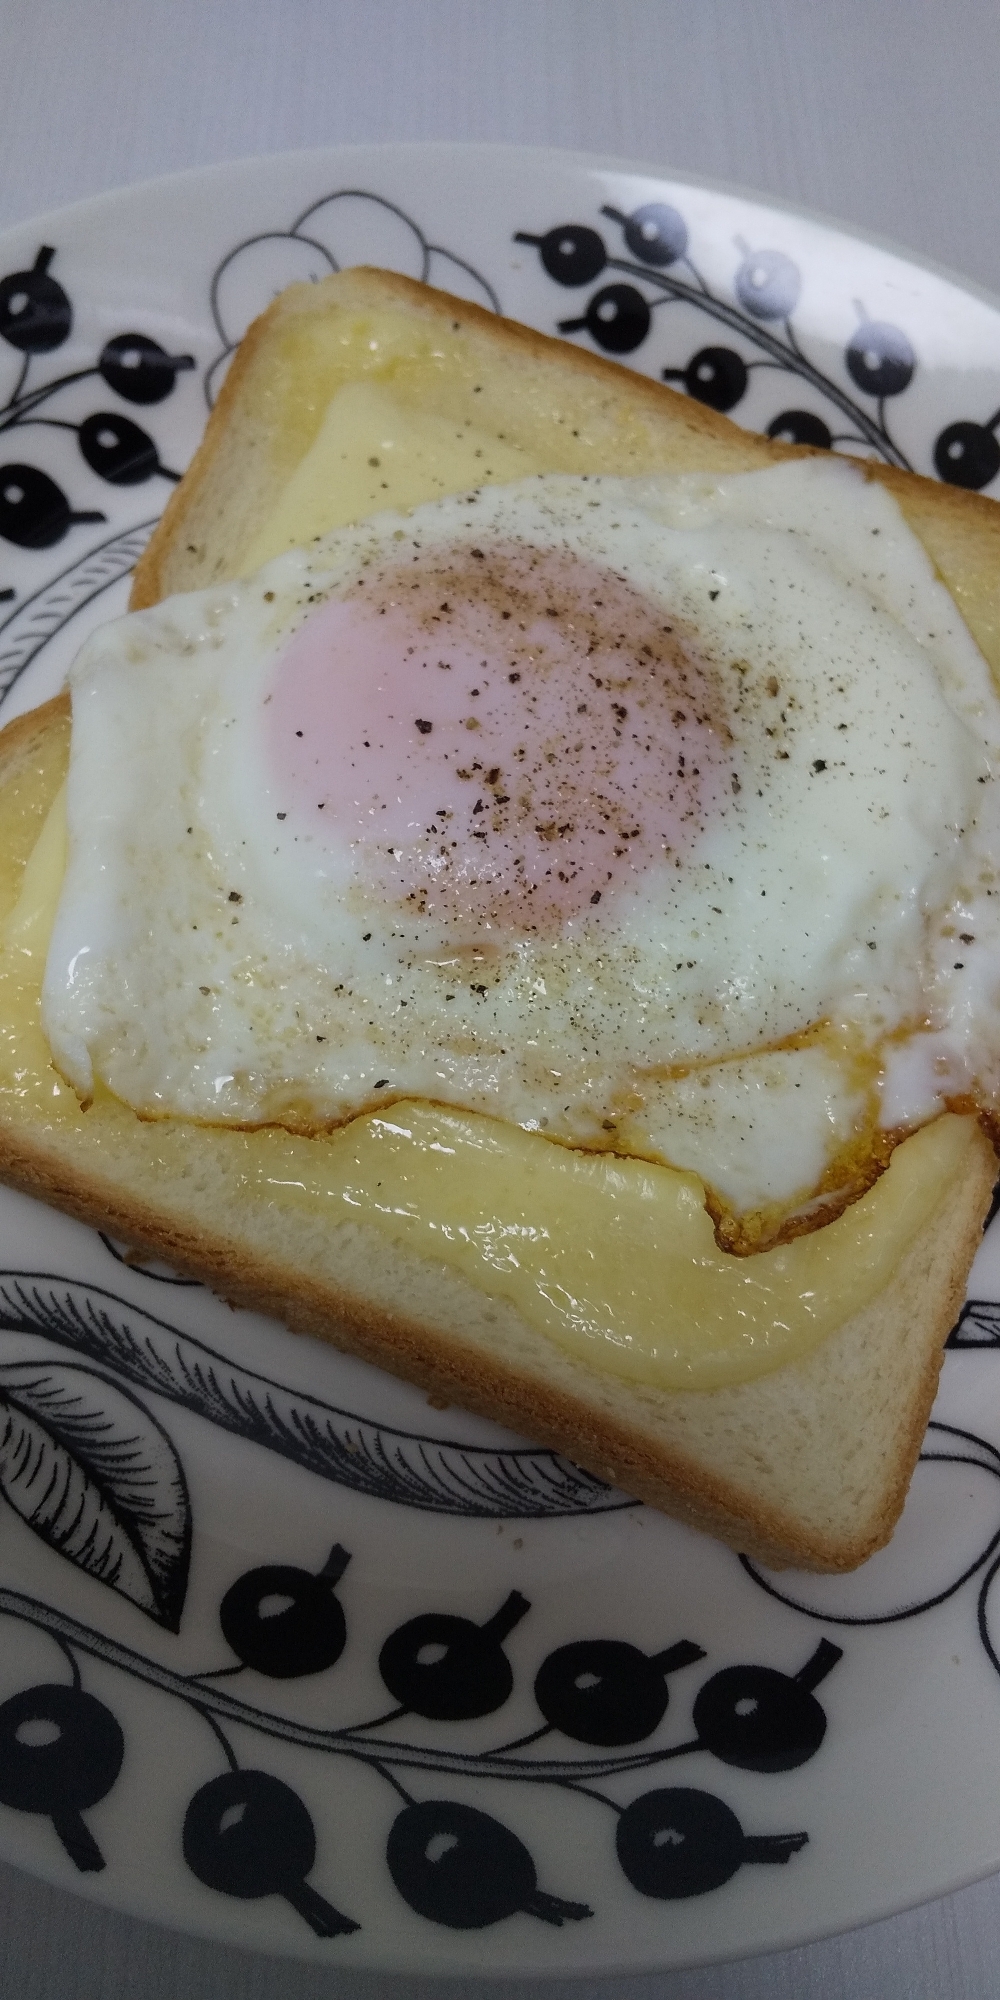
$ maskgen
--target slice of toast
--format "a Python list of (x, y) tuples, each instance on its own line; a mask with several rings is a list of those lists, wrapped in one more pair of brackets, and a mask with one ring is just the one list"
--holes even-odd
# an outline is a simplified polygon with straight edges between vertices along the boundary
[[(957, 1312), (996, 1171), (992, 1146), (970, 1118), (965, 1170), (941, 1189), (933, 1216), (878, 1297), (805, 1358), (742, 1386), (674, 1394), (624, 1383), (574, 1359), (528, 1326), (512, 1305), (363, 1223), (288, 1212), (271, 1190), (275, 1152), (320, 1158), (324, 1140), (141, 1120), (106, 1094), (85, 1111), (53, 1071), (38, 1021), (40, 962), (0, 953), (0, 1177), (173, 1263), (236, 1302), (264, 1310), (413, 1380), (434, 1396), (496, 1418), (767, 1563), (834, 1570), (853, 1567), (888, 1538), (901, 1507), (935, 1391), (943, 1341)], [(386, 389), (419, 428), (429, 412), (492, 443), (502, 470), (615, 471), (748, 469), (788, 454), (684, 398), (607, 363), (387, 274), (356, 271), (285, 293), (249, 334), (234, 362), (204, 442), (135, 575), (134, 606), (242, 572), (320, 430), (333, 393), (351, 383)], [(987, 654), (1000, 666), (1000, 511), (988, 501), (872, 468), (890, 481)], [(0, 735), (0, 919), (15, 904), (25, 863), (67, 763), (68, 703), (61, 697)], [(361, 427), (345, 444), (344, 478), (366, 512), (398, 503), (379, 439)]]

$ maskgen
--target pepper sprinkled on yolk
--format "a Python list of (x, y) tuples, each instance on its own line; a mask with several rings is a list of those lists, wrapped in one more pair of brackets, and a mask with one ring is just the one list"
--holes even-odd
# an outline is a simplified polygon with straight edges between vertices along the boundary
[(377, 592), (363, 585), (309, 617), (276, 664), (264, 697), (271, 772), (293, 816), (324, 841), (351, 844), (357, 876), (391, 903), (439, 921), (447, 943), (470, 942), (481, 929), (537, 935), (599, 914), (614, 892), (666, 857), (682, 855), (737, 787), (734, 747), (705, 663), (681, 624), (612, 572), (574, 557), (512, 545), (438, 552), (418, 566), (379, 575)]

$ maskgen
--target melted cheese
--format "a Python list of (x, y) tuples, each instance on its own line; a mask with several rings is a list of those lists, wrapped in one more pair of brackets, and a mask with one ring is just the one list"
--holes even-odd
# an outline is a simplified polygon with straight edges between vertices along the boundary
[(393, 1239), (440, 1261), (513, 1304), (523, 1319), (574, 1356), (611, 1375), (665, 1390), (712, 1388), (753, 1378), (804, 1355), (884, 1290), (903, 1254), (968, 1156), (973, 1121), (946, 1115), (898, 1147), (882, 1180), (833, 1224), (783, 1246), (751, 1257), (734, 1257), (718, 1249), (701, 1182), (695, 1176), (633, 1160), (575, 1153), (496, 1120), (403, 1102), (385, 1117), (363, 1117), (325, 1143), (331, 1170), (281, 1187), (280, 1198), (314, 1204), (333, 1195)]
[(370, 379), (344, 384), (333, 397), (315, 439), (289, 478), (273, 515), (265, 521), (243, 557), (243, 569), (249, 575), (276, 555), (305, 544), (334, 529), (388, 510), (408, 511), (422, 503), (489, 484), (505, 484), (547, 469), (540, 456), (470, 425), (459, 425), (434, 412), (407, 406), (381, 384)]
[(67, 861), (68, 845), (66, 810), (66, 784), (64, 779), (49, 807), (41, 831), (24, 867), (17, 899), (3, 923), (0, 935), (5, 945), (44, 965)]

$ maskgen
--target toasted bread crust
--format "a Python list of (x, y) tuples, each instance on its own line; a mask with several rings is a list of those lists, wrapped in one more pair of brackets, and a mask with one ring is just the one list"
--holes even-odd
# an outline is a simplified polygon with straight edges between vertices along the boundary
[[(241, 464), (222, 471), (225, 444), (242, 431), (281, 331), (296, 320), (332, 321), (386, 308), (403, 308), (416, 324), (453, 333), (485, 367), (502, 355), (509, 411), (515, 416), (527, 385), (551, 378), (564, 413), (598, 411), (610, 433), (617, 415), (627, 418), (630, 437), (644, 433), (642, 461), (616, 457), (617, 445), (607, 437), (596, 440), (591, 469), (613, 472), (690, 469), (739, 473), (784, 460), (824, 455), (812, 448), (784, 444), (743, 430), (728, 418), (676, 390), (623, 368), (620, 364), (393, 273), (358, 266), (316, 283), (291, 285), (249, 328), (233, 359), (201, 443), (180, 485), (176, 489), (134, 573), (130, 609), (146, 608), (172, 592), (199, 587), (223, 572), (206, 573), (201, 559), (206, 535), (217, 538), (226, 490), (238, 478), (259, 485), (267, 479), (258, 436), (247, 433)], [(940, 572), (1000, 682), (1000, 594), (991, 583), (1000, 572), (1000, 506), (990, 499), (867, 459), (862, 470), (891, 491)]]
[[(238, 1169), (240, 1134), (170, 1121), (149, 1126), (125, 1110), (92, 1147), (85, 1128), (6, 1117), (0, 1096), (0, 1179), (165, 1259), (237, 1304), (264, 1311), (411, 1381), (432, 1395), (507, 1423), (665, 1511), (769, 1564), (830, 1571), (852, 1568), (888, 1540), (902, 1506), (936, 1389), (944, 1340), (957, 1313), (996, 1173), (995, 1153), (984, 1133), (976, 1132), (966, 1172), (944, 1193), (930, 1225), (907, 1252), (885, 1292), (802, 1360), (740, 1387), (672, 1394), (630, 1387), (567, 1355), (453, 1271), (387, 1240), (372, 1227), (335, 1225), (321, 1244), (287, 1246), (287, 1223), (268, 1240), (266, 1210), (247, 1202)], [(141, 608), (204, 573), (204, 531), (219, 508), (227, 444), (252, 413), (253, 388), (275, 330), (294, 315), (401, 304), (420, 321), (459, 327), (487, 356), (499, 346), (517, 371), (552, 375), (566, 401), (581, 392), (650, 426), (659, 464), (740, 470), (802, 453), (743, 433), (715, 412), (596, 357), (384, 272), (352, 271), (317, 286), (293, 287), (251, 328), (230, 369), (203, 443), (136, 572), (131, 604)], [(960, 603), (970, 575), (981, 644), (997, 616), (996, 591), (974, 587), (988, 563), (1000, 575), (1000, 509), (973, 496), (878, 467), (868, 469), (896, 492)], [(69, 698), (63, 695), (0, 733), (0, 789), (17, 778), (52, 730), (64, 728)]]
[(15, 718), (0, 730), (0, 787), (11, 781), (44, 743), (56, 726), (71, 718), (71, 699), (68, 689), (63, 689), (46, 703)]

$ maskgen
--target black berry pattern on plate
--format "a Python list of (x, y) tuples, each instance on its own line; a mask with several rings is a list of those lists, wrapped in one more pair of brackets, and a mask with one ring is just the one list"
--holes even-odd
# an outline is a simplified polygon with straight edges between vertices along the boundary
[(704, 1657), (703, 1648), (683, 1640), (652, 1656), (627, 1642), (603, 1639), (572, 1642), (550, 1654), (539, 1671), (534, 1684), (535, 1698), (548, 1726), (574, 1740), (606, 1747), (643, 1740), (654, 1732), (665, 1715), (669, 1700), (669, 1674)]
[(691, 1714), (700, 1742), (723, 1762), (747, 1771), (774, 1772), (792, 1769), (809, 1760), (819, 1748), (826, 1731), (826, 1716), (813, 1691), (840, 1658), (842, 1650), (824, 1638), (806, 1665), (792, 1677), (769, 1667), (732, 1666), (717, 1673), (700, 1689)]
[(317, 1574), (289, 1565), (266, 1565), (247, 1572), (229, 1588), (219, 1609), (223, 1635), (241, 1663), (271, 1678), (284, 1679), (325, 1671), (339, 1659), (346, 1640), (346, 1620), (334, 1590), (351, 1558), (338, 1543)]
[[(485, 1749), (455, 1743), (454, 1724), (491, 1715), (513, 1697), (517, 1676), (502, 1643), (529, 1619), (531, 1602), (515, 1590), (483, 1621), (429, 1609), (391, 1633), (377, 1656), (382, 1678), (403, 1704), (385, 1716), (321, 1727), (250, 1701), (221, 1683), (251, 1668), (282, 1681), (335, 1672), (349, 1636), (349, 1615), (332, 1594), (352, 1558), (338, 1543), (319, 1572), (293, 1563), (263, 1566), (237, 1579), (224, 1594), (219, 1619), (240, 1664), (182, 1673), (26, 1594), (0, 1587), (0, 1613), (48, 1633), (70, 1664), (73, 1685), (42, 1684), (17, 1693), (0, 1708), (0, 1805), (49, 1817), (64, 1848), (79, 1870), (102, 1867), (105, 1859), (81, 1815), (111, 1792), (122, 1770), (126, 1740), (112, 1710), (82, 1687), (79, 1653), (182, 1703), (210, 1729), (228, 1768), (198, 1785), (187, 1807), (179, 1839), (186, 1865), (205, 1887), (244, 1900), (283, 1897), (321, 1938), (351, 1934), (359, 1925), (308, 1880), (318, 1857), (315, 1825), (305, 1801), (282, 1778), (240, 1760), (231, 1737), (234, 1728), (364, 1765), (403, 1802), (389, 1828), (384, 1861), (397, 1892), (418, 1916), (449, 1929), (480, 1930), (522, 1915), (558, 1927), (593, 1916), (593, 1906), (572, 1892), (572, 1861), (563, 1863), (564, 1884), (542, 1883), (529, 1845), (498, 1814), (450, 1793), (451, 1788), (551, 1787), (584, 1813), (597, 1804), (617, 1821), (612, 1848), (626, 1880), (646, 1895), (667, 1900), (704, 1894), (726, 1882), (744, 1862), (785, 1862), (809, 1840), (804, 1830), (747, 1832), (728, 1804), (702, 1787), (653, 1789), (622, 1802), (609, 1787), (696, 1753), (763, 1775), (808, 1762), (822, 1744), (827, 1719), (813, 1692), (843, 1655), (825, 1638), (797, 1674), (753, 1662), (721, 1667), (703, 1683), (690, 1708), (696, 1734), (668, 1741), (656, 1735), (666, 1712), (665, 1678), (708, 1657), (700, 1644), (681, 1637), (651, 1656), (623, 1641), (589, 1641), (551, 1653), (534, 1674), (534, 1686), (562, 1690), (604, 1675), (612, 1684), (613, 1728), (578, 1730), (578, 1740), (604, 1754), (524, 1755), (553, 1726)], [(449, 1727), (441, 1743), (388, 1731), (408, 1714)], [(415, 1796), (402, 1774), (448, 1780), (448, 1795)], [(292, 1616), (276, 1655), (260, 1641), (271, 1601), (275, 1625)], [(336, 1701), (337, 1680), (330, 1678), (326, 1713)]]
[(317, 1859), (314, 1823), (301, 1799), (289, 1786), (262, 1770), (234, 1768), (200, 1787), (187, 1809), (182, 1836), (184, 1859), (194, 1875), (209, 1888), (247, 1901), (275, 1895), (285, 1898), (321, 1939), (350, 1934), (360, 1926), (333, 1906), (305, 1880)]
[(412, 1712), (436, 1721), (465, 1720), (491, 1713), (506, 1703), (513, 1687), (513, 1674), (502, 1642), (531, 1607), (518, 1591), (512, 1591), (498, 1610), (481, 1626), (464, 1617), (438, 1613), (424, 1613), (404, 1624), (388, 1637), (379, 1654), (379, 1670), (387, 1688), (401, 1705), (398, 1714)]
[[(0, 436), (44, 426), (74, 434), (81, 456), (90, 469), (111, 486), (132, 486), (158, 476), (172, 482), (181, 476), (161, 462), (157, 445), (149, 433), (118, 409), (99, 409), (77, 422), (56, 414), (59, 392), (87, 378), (98, 378), (122, 400), (137, 406), (159, 404), (172, 393), (178, 373), (195, 367), (191, 354), (170, 354), (145, 333), (127, 330), (105, 342), (95, 363), (39, 382), (35, 364), (69, 339), (74, 318), (71, 300), (51, 269), (57, 254), (54, 246), (42, 244), (31, 269), (11, 272), (0, 278), (0, 338), (24, 357), (14, 391), (0, 410)], [(25, 550), (41, 550), (61, 542), (72, 526), (100, 523), (108, 518), (102, 510), (75, 508), (63, 487), (49, 473), (16, 457), (0, 465), (0, 539)]]
[(48, 474), (27, 464), (14, 461), (0, 466), (0, 537), (17, 546), (27, 549), (44, 549), (61, 540), (71, 525), (99, 522), (107, 518), (102, 512), (92, 510), (74, 511), (61, 488)]
[(102, 1871), (105, 1858), (81, 1814), (102, 1800), (116, 1783), (123, 1761), (125, 1746), (122, 1730), (110, 1711), (77, 1683), (71, 1686), (42, 1684), (25, 1690), (0, 1706), (0, 1800), (4, 1805), (50, 1818), (65, 1851), (81, 1872)]
[(1000, 425), (1000, 408), (984, 424), (963, 420), (950, 424), (939, 434), (934, 447), (934, 465), (939, 478), (952, 484), (972, 490), (981, 490), (992, 482), (1000, 471), (1000, 440), (996, 434)]
[(406, 1805), (393, 1823), (385, 1853), (390, 1873), (400, 1894), (420, 1916), (454, 1929), (483, 1929), (521, 1911), (557, 1927), (594, 1915), (589, 1906), (540, 1891), (534, 1862), (524, 1843), (498, 1820), (474, 1807), (446, 1800), (427, 1800)]
[(688, 1788), (665, 1788), (644, 1794), (624, 1810), (618, 1824), (616, 1843), (619, 1862), (630, 1883), (644, 1895), (670, 1901), (705, 1894), (726, 1884), (744, 1862), (785, 1863), (809, 1841), (807, 1832), (747, 1837), (735, 1813), (716, 1795)]
[(64, 342), (72, 327), (72, 306), (67, 294), (57, 280), (49, 275), (49, 267), (55, 255), (52, 246), (41, 246), (31, 270), (10, 272), (0, 282), (0, 337), (24, 354), (49, 352)]
[[(919, 364), (907, 330), (869, 315), (860, 301), (855, 302), (858, 324), (843, 348), (843, 380), (820, 368), (810, 357), (794, 322), (804, 275), (786, 252), (737, 240), (738, 260), (731, 280), (732, 298), (712, 290), (693, 257), (688, 224), (678, 209), (663, 203), (645, 203), (629, 213), (606, 203), (599, 212), (620, 234), (620, 245), (591, 223), (555, 224), (540, 234), (518, 229), (514, 241), (536, 247), (544, 272), (563, 288), (575, 289), (606, 279), (576, 313), (557, 319), (556, 330), (565, 336), (587, 335), (601, 351), (618, 358), (635, 355), (649, 338), (658, 309), (681, 301), (730, 331), (748, 351), (713, 343), (659, 370), (662, 378), (717, 412), (736, 412), (756, 370), (770, 370), (805, 383), (827, 406), (825, 414), (790, 403), (765, 423), (766, 434), (780, 441), (830, 450), (836, 446), (877, 456), (890, 464), (910, 470), (910, 461), (890, 431), (885, 405), (908, 390)], [(999, 409), (984, 421), (964, 419), (950, 423), (932, 443), (930, 464), (940, 480), (977, 491), (987, 487), (1000, 471)]]
[[(196, 365), (191, 354), (171, 353), (146, 332), (126, 330), (104, 341), (95, 364), (38, 381), (38, 362), (68, 340), (78, 316), (58, 276), (57, 248), (42, 245), (31, 269), (13, 271), (0, 278), (0, 339), (24, 357), (12, 396), (0, 409), (0, 433), (36, 426), (73, 436), (83, 463), (114, 492), (124, 496), (157, 477), (174, 482), (181, 474), (163, 463), (151, 432), (124, 411), (102, 407), (76, 422), (59, 415), (58, 393), (95, 376), (132, 408), (152, 408), (169, 398), (179, 376)], [(288, 282), (315, 279), (359, 261), (381, 264), (470, 298), (498, 313), (501, 305), (493, 285), (474, 264), (433, 239), (400, 206), (369, 190), (341, 187), (317, 198), (285, 229), (247, 236), (227, 253), (210, 278), (208, 304), (220, 344), (204, 375), (205, 400), (212, 405), (230, 357), (249, 323)], [(0, 604), (18, 607), (0, 623), (0, 703), (16, 680), (79, 609), (130, 572), (155, 525), (155, 518), (115, 532), (72, 565), (25, 594), (0, 575)], [(113, 520), (103, 509), (76, 508), (70, 496), (71, 467), (57, 478), (19, 455), (0, 465), (0, 546), (36, 555), (63, 544), (72, 529)]]

